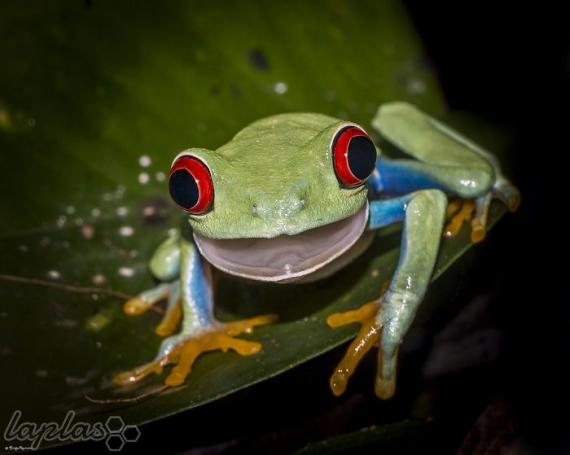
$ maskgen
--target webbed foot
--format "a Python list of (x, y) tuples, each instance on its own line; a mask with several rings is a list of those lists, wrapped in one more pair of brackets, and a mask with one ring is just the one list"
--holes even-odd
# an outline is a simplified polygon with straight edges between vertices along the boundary
[(384, 306), (388, 306), (388, 313), (391, 313), (389, 304), (384, 298), (388, 286), (386, 282), (381, 293), (382, 297), (367, 303), (357, 309), (333, 314), (328, 317), (326, 322), (332, 329), (355, 323), (360, 323), (361, 327), (357, 335), (351, 343), (342, 359), (337, 366), (330, 379), (330, 386), (335, 397), (343, 394), (351, 377), (362, 359), (374, 346), (379, 348), (377, 372), (375, 382), (375, 392), (378, 397), (385, 400), (390, 398), (394, 395), (396, 386), (396, 364), (398, 352), (398, 343), (394, 343), (392, 337), (383, 333), (385, 329), (385, 315)]
[(202, 353), (215, 350), (221, 350), (225, 353), (229, 348), (243, 356), (255, 354), (260, 351), (263, 346), (259, 343), (236, 338), (236, 336), (245, 333), (251, 333), (254, 327), (275, 322), (277, 318), (275, 315), (263, 315), (254, 318), (226, 323), (216, 323), (211, 326), (189, 334), (182, 333), (165, 339), (162, 344), (156, 359), (149, 363), (121, 373), (115, 376), (114, 383), (120, 385), (125, 385), (137, 383), (152, 373), (160, 374), (165, 366), (169, 364), (176, 364), (163, 383), (168, 386), (177, 386), (183, 384), (190, 372), (195, 361)]
[(350, 378), (358, 365), (364, 356), (373, 346), (377, 346), (381, 335), (381, 327), (376, 322), (375, 317), (381, 303), (374, 301), (365, 304), (358, 309), (339, 313), (334, 313), (327, 318), (327, 324), (332, 328), (336, 328), (357, 322), (361, 323), (361, 328), (358, 334), (351, 343), (344, 356), (336, 368), (330, 379), (330, 386), (332, 391), (335, 396), (339, 396), (344, 393)]
[(520, 194), (515, 187), (505, 180), (498, 181), (492, 190), (486, 194), (473, 200), (457, 198), (452, 200), (448, 205), (446, 215), (447, 222), (443, 231), (443, 236), (447, 238), (455, 236), (460, 230), (464, 222), (470, 221), (471, 226), (471, 242), (477, 243), (483, 240), (486, 236), (488, 215), (489, 208), (493, 199), (499, 199), (505, 204), (510, 212), (515, 212), (520, 205)]
[(446, 215), (446, 224), (443, 231), (443, 236), (446, 238), (454, 237), (460, 230), (463, 224), (468, 221), (471, 221), (471, 240), (475, 243), (483, 240), (486, 232), (484, 226), (482, 231), (481, 228), (480, 223), (475, 224), (473, 218), (473, 214), (475, 210), (475, 203), (471, 200), (457, 198), (451, 201), (448, 205)]

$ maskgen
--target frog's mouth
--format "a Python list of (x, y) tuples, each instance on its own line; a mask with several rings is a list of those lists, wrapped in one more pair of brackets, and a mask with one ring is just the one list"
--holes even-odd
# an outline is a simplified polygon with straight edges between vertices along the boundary
[(282, 235), (272, 238), (220, 239), (212, 239), (193, 233), (197, 246), (204, 257), (218, 269), (231, 274), (256, 280), (276, 282), (295, 279), (312, 273), (330, 263), (351, 248), (361, 237), (366, 228), (369, 214), (367, 201), (358, 212), (347, 218), (293, 235)]

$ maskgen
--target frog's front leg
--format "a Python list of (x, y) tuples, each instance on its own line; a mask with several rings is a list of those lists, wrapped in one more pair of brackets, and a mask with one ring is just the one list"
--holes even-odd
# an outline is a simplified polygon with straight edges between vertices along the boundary
[[(255, 326), (271, 323), (276, 319), (273, 315), (260, 316), (250, 319), (225, 323), (221, 323), (215, 319), (213, 312), (213, 296), (210, 264), (202, 259), (195, 245), (182, 235), (178, 241), (180, 265), (178, 282), (143, 293), (134, 300), (127, 302), (125, 309), (128, 313), (130, 307), (148, 307), (150, 301), (157, 301), (161, 292), (170, 294), (167, 315), (180, 305), (182, 310), (181, 333), (164, 339), (154, 360), (149, 363), (119, 374), (114, 378), (114, 382), (120, 385), (135, 383), (152, 373), (160, 373), (167, 364), (177, 363), (165, 380), (167, 386), (177, 386), (184, 382), (198, 356), (205, 352), (220, 349), (224, 351), (231, 349), (242, 355), (252, 355), (261, 349), (260, 343), (234, 338), (239, 334), (250, 333)], [(166, 335), (172, 333), (181, 318), (176, 316), (168, 318), (166, 324), (164, 319), (157, 329), (157, 334)], [(151, 268), (156, 274), (157, 270), (166, 272), (156, 266), (162, 261), (156, 260), (154, 268), (151, 260)], [(157, 252), (165, 255), (167, 248), (163, 244)], [(173, 272), (175, 267), (171, 264), (169, 271)], [(175, 254), (171, 249), (168, 254)]]
[(326, 321), (332, 328), (360, 321), (362, 325), (361, 330), (350, 346), (331, 378), (330, 383), (333, 393), (338, 396), (343, 393), (350, 377), (363, 356), (375, 345), (379, 343), (378, 367), (375, 385), (375, 392), (379, 398), (388, 399), (395, 393), (396, 365), (398, 349), (410, 325), (429, 284), (438, 252), (447, 203), (447, 199), (444, 193), (438, 190), (423, 190), (399, 198), (372, 202), (370, 206), (370, 229), (376, 229), (395, 222), (404, 221), (403, 236), (399, 264), (386, 292), (378, 299), (363, 306), (359, 310), (333, 314)]
[(482, 240), (485, 235), (489, 207), (493, 197), (503, 201), (511, 211), (515, 211), (520, 203), (520, 193), (502, 174), (498, 160), (491, 154), (450, 128), (406, 103), (390, 103), (380, 107), (372, 124), (380, 131), (383, 137), (417, 160), (401, 159), (393, 160), (382, 158), (378, 161), (378, 171), (371, 181), (373, 190), (395, 193), (405, 193), (420, 189), (435, 188), (464, 199), (461, 203), (452, 202), (448, 210), (449, 222), (444, 232), (447, 237), (456, 234), (463, 222), (471, 219), (472, 233), (471, 237), (474, 242)]

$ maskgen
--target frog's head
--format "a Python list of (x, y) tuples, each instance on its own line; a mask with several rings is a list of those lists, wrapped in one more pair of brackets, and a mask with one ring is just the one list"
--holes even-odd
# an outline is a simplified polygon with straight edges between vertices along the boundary
[(178, 155), (172, 165), (169, 182), (170, 192), (175, 202), (188, 212), (197, 246), (208, 261), (226, 272), (259, 280), (280, 281), (303, 276), (328, 264), (352, 247), (365, 230), (368, 218), (367, 188), (366, 181), (374, 169), (377, 153), (372, 141), (362, 128), (357, 125), (318, 114), (282, 114), (257, 121), (240, 132), (228, 143), (217, 150), (191, 149)]

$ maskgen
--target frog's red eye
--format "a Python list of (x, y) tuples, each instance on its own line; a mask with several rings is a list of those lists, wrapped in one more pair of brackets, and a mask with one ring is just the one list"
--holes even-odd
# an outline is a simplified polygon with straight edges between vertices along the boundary
[(351, 188), (363, 184), (374, 170), (377, 154), (374, 144), (365, 132), (359, 128), (353, 126), (349, 126), (339, 131), (334, 139), (332, 147), (334, 169), (338, 179), (343, 186)]
[(200, 159), (190, 155), (186, 155), (177, 159), (173, 164), (170, 171), (169, 180), (169, 191), (172, 198), (178, 205), (186, 211), (193, 214), (202, 214), (208, 212), (212, 206), (214, 197), (214, 191), (212, 179), (209, 169)]

